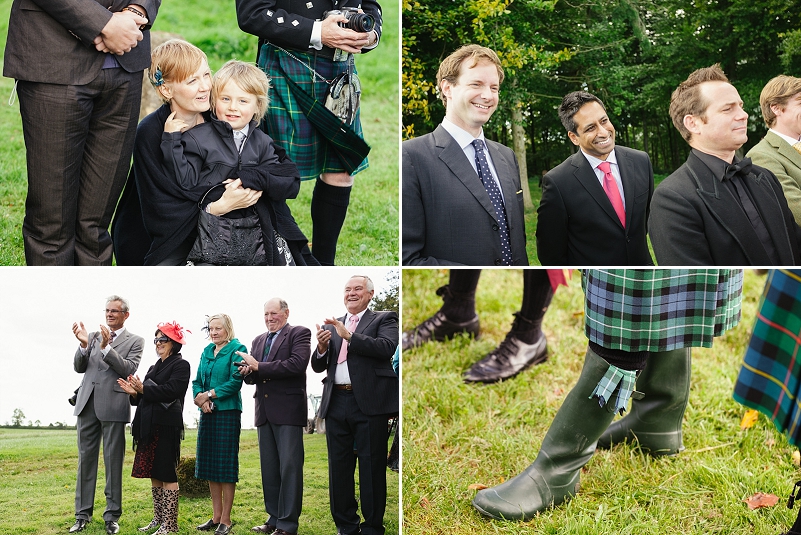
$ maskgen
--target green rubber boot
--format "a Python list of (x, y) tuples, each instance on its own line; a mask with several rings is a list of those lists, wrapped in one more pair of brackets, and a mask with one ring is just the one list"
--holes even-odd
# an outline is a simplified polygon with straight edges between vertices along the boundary
[(588, 349), (582, 371), (577, 383), (566, 397), (543, 440), (541, 448), (534, 462), (518, 476), (495, 487), (482, 490), (477, 493), (472, 503), (479, 512), (487, 516), (502, 520), (527, 520), (546, 508), (562, 503), (575, 495), (582, 467), (587, 463), (595, 451), (597, 439), (614, 417), (614, 406), (612, 402), (605, 407), (599, 407), (598, 400), (588, 398), (609, 367), (606, 361)]
[(691, 370), (691, 357), (690, 348), (661, 352), (654, 352), (649, 356), (646, 366), (636, 381), (636, 390), (644, 394), (644, 398), (639, 400), (633, 399), (630, 412), (621, 419), (612, 423), (599, 439), (598, 448), (608, 449), (615, 444), (637, 440), (641, 449), (654, 456), (667, 455), (674, 455), (684, 450), (682, 439), (682, 420), (688, 402)]

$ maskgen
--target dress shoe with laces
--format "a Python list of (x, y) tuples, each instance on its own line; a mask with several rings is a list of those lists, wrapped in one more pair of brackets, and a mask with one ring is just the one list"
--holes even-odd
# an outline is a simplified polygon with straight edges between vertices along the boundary
[(89, 521), (85, 519), (76, 519), (76, 520), (73, 526), (69, 529), (69, 533), (76, 533), (84, 530)]
[(547, 360), (547, 342), (545, 336), (541, 332), (537, 342), (528, 345), (517, 338), (510, 332), (500, 345), (475, 364), (463, 374), (464, 381), (468, 383), (493, 383), (511, 378), (532, 365), (543, 363)]
[(208, 521), (196, 527), (197, 530), (202, 531), (211, 531), (216, 530), (216, 529), (219, 525), (219, 523), (214, 522), (213, 519), (209, 519)]
[(250, 530), (253, 532), (259, 533), (272, 534), (276, 532), (276, 526), (268, 523), (264, 523), (266, 524), (255, 526)]
[(119, 533), (120, 529), (119, 524), (115, 521), (105, 521), (105, 530), (108, 535), (115, 535)]
[(402, 336), (402, 349), (407, 350), (421, 345), (431, 340), (442, 341), (452, 337), (457, 334), (464, 333), (471, 335), (478, 339), (480, 327), (478, 314), (466, 322), (456, 322), (450, 321), (440, 310), (431, 317), (427, 319), (410, 331), (404, 332)]

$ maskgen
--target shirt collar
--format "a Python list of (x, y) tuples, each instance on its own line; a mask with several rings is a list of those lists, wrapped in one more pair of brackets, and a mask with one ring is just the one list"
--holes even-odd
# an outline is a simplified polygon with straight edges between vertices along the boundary
[[(692, 152), (711, 170), (713, 174), (718, 180), (722, 181), (725, 176), (727, 168), (730, 164), (716, 156), (706, 153), (693, 147)], [(732, 164), (739, 162), (741, 160), (735, 155)]]
[[(237, 131), (240, 132), (246, 137), (247, 137), (249, 130), (249, 124), (247, 124), (240, 130)], [(235, 132), (237, 132), (236, 130)]]
[(606, 160), (602, 160), (588, 154), (582, 149), (580, 149), (582, 153), (588, 161), (593, 169), (595, 169), (604, 161), (605, 161), (611, 164), (617, 165), (616, 156), (614, 149), (608, 155)]
[(471, 134), (455, 124), (445, 117), (442, 122), (443, 127), (456, 141), (463, 150), (475, 139), (480, 139), (484, 142), (483, 127), (478, 136), (479, 137), (475, 138)]
[(768, 130), (781, 138), (785, 141), (792, 146), (800, 141), (798, 140), (786, 135), (779, 132), (772, 128)]

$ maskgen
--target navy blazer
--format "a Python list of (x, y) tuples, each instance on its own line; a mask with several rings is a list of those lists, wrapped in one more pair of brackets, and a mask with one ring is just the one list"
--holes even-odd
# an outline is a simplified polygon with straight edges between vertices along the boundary
[[(252, 372), (244, 377), (244, 383), (257, 385), (254, 395), (255, 403), (255, 426), (262, 426), (268, 422), (275, 425), (290, 425), (305, 426), (307, 422), (306, 370), (310, 359), (310, 346), (311, 332), (307, 327), (286, 324), (272, 342), (268, 361), (259, 363), (257, 372)], [(261, 361), (268, 333), (263, 333), (255, 338), (251, 346), (251, 356)]]
[[(399, 336), (398, 317), (395, 312), (375, 312), (367, 309), (358, 324), (349, 343), (346, 363), (349, 371), (353, 392), (359, 408), (366, 415), (396, 415), (399, 411), (399, 379), (392, 367), (391, 361), (398, 344)], [(312, 359), (312, 369), (319, 373), (327, 370), (327, 376), (323, 379), (324, 389), (317, 417), (325, 418), (330, 402), (339, 352), (343, 341), (332, 325), (324, 325), (323, 328), (332, 332), (327, 352), (319, 358), (316, 353)], [(344, 315), (339, 320), (344, 322)]]
[[(691, 152), (686, 162), (657, 187), (652, 200), (649, 230), (658, 265), (740, 266), (744, 265), (767, 266), (772, 263), (737, 199), (721, 182), (701, 159)], [(774, 243), (779, 259), (779, 265), (796, 265), (800, 263), (801, 230), (796, 223), (782, 191), (781, 185), (773, 173), (764, 168), (754, 165), (748, 177), (743, 181)]]

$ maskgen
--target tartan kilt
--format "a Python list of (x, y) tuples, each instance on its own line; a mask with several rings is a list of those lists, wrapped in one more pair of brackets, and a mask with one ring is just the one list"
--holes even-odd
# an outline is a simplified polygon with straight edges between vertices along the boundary
[(585, 292), (585, 334), (589, 340), (605, 348), (631, 352), (646, 351), (663, 351), (691, 347), (711, 347), (713, 339), (739, 323), (741, 310), (743, 271), (735, 269), (619, 269), (615, 270), (585, 270), (581, 281)]
[[(332, 81), (341, 73), (347, 71), (347, 62), (335, 62), (323, 57), (317, 57), (312, 53), (290, 50), (291, 54), (303, 62), (299, 61), (267, 42), (260, 48), (258, 66), (269, 76), (271, 85), (269, 107), (260, 127), (280, 146), (285, 149), (300, 171), (301, 180), (315, 179), (323, 172), (347, 172), (330, 143), (316, 129), (308, 120), (297, 104), (279, 66), (307, 93), (324, 104), (329, 85), (314, 76), (304, 64), (309, 66), (328, 81)], [(363, 132), (360, 120), (360, 110), (358, 110), (352, 125), (353, 130), (363, 139)], [(351, 175), (355, 175), (369, 166), (366, 157)]]
[(203, 480), (218, 482), (238, 482), (238, 459), (241, 424), (241, 410), (228, 410), (220, 411), (216, 410), (210, 413), (201, 413), (198, 428), (195, 473), (195, 478)]
[(781, 432), (787, 432), (789, 442), (801, 448), (801, 409), (798, 405), (801, 371), (801, 276), (801, 270), (777, 270), (770, 273), (761, 300), (751, 339), (735, 385), (733, 396), (736, 401), (748, 407), (758, 410), (767, 416)]

